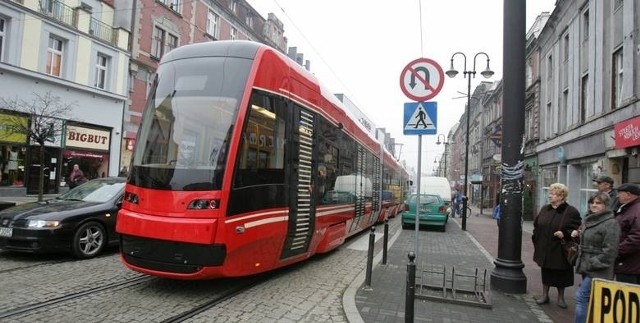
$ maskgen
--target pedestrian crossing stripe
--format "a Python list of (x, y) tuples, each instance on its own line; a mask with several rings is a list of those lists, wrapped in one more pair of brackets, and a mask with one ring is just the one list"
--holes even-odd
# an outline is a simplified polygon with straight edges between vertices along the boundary
[(409, 135), (435, 134), (437, 131), (437, 117), (436, 113), (437, 109), (437, 102), (412, 102), (410, 103), (405, 103), (404, 130), (404, 135)]

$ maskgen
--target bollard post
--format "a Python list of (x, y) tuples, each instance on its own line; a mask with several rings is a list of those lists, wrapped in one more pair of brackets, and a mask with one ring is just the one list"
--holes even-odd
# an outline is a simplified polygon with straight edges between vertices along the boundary
[(409, 260), (409, 264), (407, 266), (406, 290), (405, 309), (405, 321), (406, 323), (414, 321), (414, 310), (415, 288), (415, 278), (416, 266), (414, 261), (416, 257), (415, 252), (409, 252), (408, 256)]
[(370, 289), (371, 285), (372, 268), (373, 264), (373, 258), (375, 239), (375, 226), (372, 226), (369, 238), (368, 256), (367, 259), (366, 280), (365, 287)]
[(387, 260), (388, 238), (388, 234), (389, 226), (388, 222), (389, 222), (388, 218), (385, 219), (384, 228), (383, 247), (383, 253), (382, 264), (386, 266)]

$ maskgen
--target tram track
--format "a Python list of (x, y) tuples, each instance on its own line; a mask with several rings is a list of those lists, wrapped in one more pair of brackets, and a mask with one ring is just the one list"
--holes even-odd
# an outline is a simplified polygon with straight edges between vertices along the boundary
[(3, 274), (10, 273), (23, 270), (27, 270), (39, 267), (42, 267), (55, 265), (63, 263), (67, 263), (70, 261), (66, 259), (63, 260), (59, 260), (49, 261), (37, 263), (31, 263), (24, 265), (10, 268), (0, 269), (0, 275)]
[[(25, 260), (21, 260), (17, 256), (6, 251), (0, 251), (0, 261), (16, 262), (16, 266), (7, 268), (0, 268), (0, 275), (14, 272), (24, 270), (28, 270), (40, 267), (51, 266), (61, 264), (74, 263), (80, 261), (86, 261), (83, 259), (78, 259), (66, 257), (63, 257), (59, 255), (54, 256), (59, 259), (39, 261), (32, 261), (32, 259)], [(93, 258), (95, 259), (99, 259), (108, 257), (112, 256), (112, 252), (105, 252)], [(9, 253), (10, 257), (3, 253)], [(48, 255), (44, 257), (52, 257)]]
[(178, 323), (183, 322), (200, 314), (231, 298), (260, 284), (269, 279), (261, 278), (253, 278), (253, 279), (233, 287), (215, 296), (211, 299), (190, 309), (161, 322), (163, 323)]
[(45, 301), (34, 303), (19, 307), (6, 311), (0, 312), (0, 319), (5, 319), (34, 311), (39, 309), (78, 299), (86, 296), (95, 294), (109, 290), (114, 290), (120, 288), (124, 288), (137, 285), (158, 278), (147, 276), (141, 276), (119, 282), (106, 284), (97, 287), (93, 287), (88, 290), (74, 292), (69, 294), (49, 299)]

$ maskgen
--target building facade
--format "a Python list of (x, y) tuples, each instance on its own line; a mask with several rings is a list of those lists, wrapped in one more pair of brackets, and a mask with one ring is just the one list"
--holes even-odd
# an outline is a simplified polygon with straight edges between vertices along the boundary
[(35, 114), (18, 114), (20, 106), (7, 104), (9, 102), (29, 103), (45, 97), (58, 97), (61, 103), (72, 108), (68, 114), (58, 116), (52, 127), (60, 127), (61, 132), (45, 144), (45, 159), (40, 161), (39, 146), (27, 140), (27, 136), (13, 133), (6, 127), (0, 128), (0, 195), (23, 195), (27, 193), (37, 193), (40, 167), (45, 169), (45, 184), (44, 193), (58, 193), (65, 184), (73, 164), (78, 164), (89, 178), (118, 174), (120, 163), (120, 150), (122, 118), (128, 95), (129, 33), (127, 26), (118, 25), (115, 18), (116, 14), (113, 1), (99, 0), (74, 1), (70, 0), (15, 0), (0, 2), (0, 99), (0, 118), (6, 126), (8, 119), (17, 114), (24, 119), (25, 124), (34, 122)]
[(595, 190), (592, 179), (599, 175), (610, 175), (617, 185), (624, 182), (640, 182), (640, 166), (638, 156), (632, 152), (640, 145), (638, 138), (622, 147), (616, 145), (622, 140), (614, 130), (615, 126), (633, 119), (640, 115), (640, 75), (634, 72), (640, 67), (635, 52), (639, 45), (638, 32), (640, 25), (637, 0), (625, 1), (618, 0), (588, 1), (565, 0), (558, 2), (538, 38), (538, 44), (540, 53), (539, 142), (536, 146), (539, 171), (538, 206), (546, 201), (546, 189), (552, 182), (562, 182), (570, 188), (569, 202), (574, 205), (584, 214), (587, 210), (587, 199)]
[[(542, 13), (531, 27), (527, 35), (525, 122), (523, 142), (524, 164), (523, 218), (531, 219), (546, 202), (548, 185), (557, 182), (565, 183), (570, 189), (569, 202), (586, 214), (588, 197), (596, 191), (592, 180), (599, 175), (607, 175), (613, 178), (616, 186), (626, 182), (640, 183), (640, 101), (640, 74), (636, 73), (640, 66), (636, 51), (639, 47), (640, 1), (606, 0), (602, 1), (560, 0), (552, 13)], [(499, 191), (501, 124), (510, 121), (502, 118), (502, 88), (499, 82), (493, 92), (483, 103), (484, 135), (481, 157), (483, 181), (488, 190), (484, 197), (489, 199)], [(454, 145), (450, 155), (464, 157), (464, 145)], [(454, 136), (458, 141), (464, 136), (465, 127), (458, 127)], [(470, 160), (479, 158), (470, 153)]]

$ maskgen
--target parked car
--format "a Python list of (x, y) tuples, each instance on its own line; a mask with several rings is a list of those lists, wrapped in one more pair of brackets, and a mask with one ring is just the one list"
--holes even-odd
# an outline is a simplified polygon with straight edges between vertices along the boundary
[(440, 196), (444, 201), (446, 206), (449, 207), (452, 205), (452, 198), (453, 194), (451, 186), (447, 178), (445, 177), (427, 176), (423, 176), (420, 183), (421, 187), (420, 192), (422, 194), (435, 194)]
[(403, 229), (415, 228), (416, 212), (416, 208), (418, 211), (418, 217), (419, 225), (438, 226), (443, 233), (446, 229), (446, 225), (449, 217), (448, 215), (450, 211), (444, 200), (442, 199), (440, 195), (430, 194), (420, 194), (419, 203), (419, 207), (417, 206), (418, 194), (410, 194), (405, 202), (405, 210), (402, 215), (402, 225)]
[(21, 252), (39, 253), (54, 252), (71, 252), (76, 258), (90, 258), (99, 254), (106, 246), (117, 244), (119, 239), (115, 231), (115, 226), (117, 213), (121, 206), (126, 178), (109, 177), (92, 180), (74, 188), (56, 198), (43, 201), (22, 204), (0, 211), (0, 249)]

